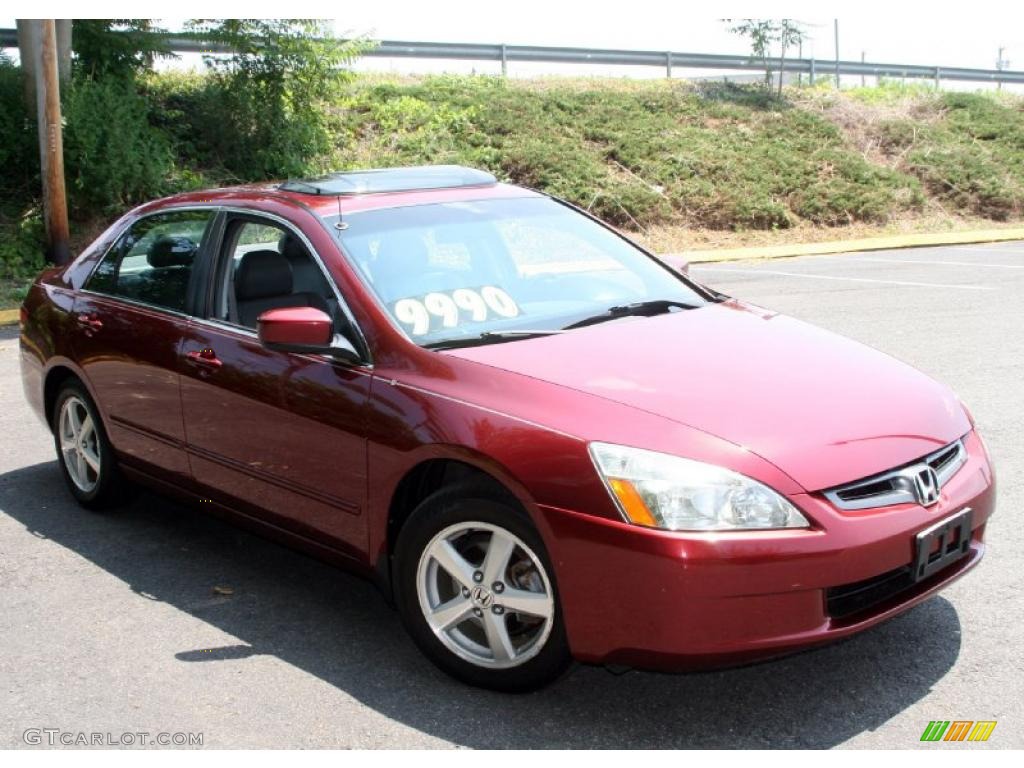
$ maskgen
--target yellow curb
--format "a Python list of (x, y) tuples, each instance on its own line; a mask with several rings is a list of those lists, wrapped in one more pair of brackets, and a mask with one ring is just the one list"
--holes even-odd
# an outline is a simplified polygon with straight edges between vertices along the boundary
[(1024, 229), (999, 229), (960, 232), (911, 234), (826, 242), (707, 250), (684, 251), (678, 254), (692, 263), (733, 260), (782, 258), (789, 257), (917, 247), (954, 245), (1015, 240), (1024, 240)]
[(20, 321), (20, 311), (17, 309), (10, 309), (6, 310), (0, 310), (0, 326), (16, 324)]

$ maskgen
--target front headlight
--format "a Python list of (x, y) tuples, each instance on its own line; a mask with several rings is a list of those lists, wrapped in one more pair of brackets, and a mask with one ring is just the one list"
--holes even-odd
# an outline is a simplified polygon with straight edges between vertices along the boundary
[(591, 443), (589, 447), (594, 461), (608, 489), (627, 519), (636, 524), (669, 530), (706, 531), (799, 528), (808, 527), (808, 522), (790, 502), (766, 486), (748, 477), (717, 466), (656, 452), (605, 443)]

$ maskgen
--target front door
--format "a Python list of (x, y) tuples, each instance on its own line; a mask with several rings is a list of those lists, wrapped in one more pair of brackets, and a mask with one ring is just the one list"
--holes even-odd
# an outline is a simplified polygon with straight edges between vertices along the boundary
[(192, 474), (212, 500), (233, 506), (293, 532), (320, 539), (326, 534), (334, 546), (361, 559), (365, 552), (366, 445), (364, 423), (370, 383), (369, 369), (347, 367), (325, 356), (277, 352), (263, 347), (255, 334), (258, 313), (279, 306), (313, 306), (337, 313), (340, 300), (304, 241), (281, 222), (238, 215), (226, 221), (209, 317), (191, 322), (183, 349), (182, 401)]
[(185, 210), (152, 215), (134, 222), (104, 257), (75, 300), (75, 353), (102, 412), (111, 443), (123, 461), (173, 483), (186, 483), (190, 479), (180, 396), (179, 351), (186, 332), (189, 289), (197, 259), (213, 215), (211, 210)]

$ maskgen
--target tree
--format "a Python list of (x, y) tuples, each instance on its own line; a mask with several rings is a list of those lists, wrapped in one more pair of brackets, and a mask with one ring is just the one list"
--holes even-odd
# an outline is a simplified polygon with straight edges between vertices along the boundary
[(164, 32), (149, 19), (74, 19), (72, 34), (76, 71), (83, 76), (94, 79), (112, 78), (127, 81), (133, 80), (142, 72), (151, 68), (157, 57), (175, 57), (159, 34)]
[(803, 39), (803, 30), (799, 23), (789, 19), (781, 19), (776, 27), (777, 37), (781, 47), (779, 79), (778, 86), (778, 97), (781, 98), (784, 72), (784, 66), (787, 48), (791, 48), (800, 44)]
[(772, 71), (769, 57), (772, 44), (777, 42), (780, 46), (780, 59), (778, 93), (781, 98), (784, 70), (786, 51), (799, 44), (804, 39), (804, 31), (799, 22), (791, 19), (723, 19), (724, 23), (730, 24), (729, 31), (749, 39), (753, 56), (761, 60), (765, 69), (765, 88), (770, 91), (772, 86)]
[(242, 178), (263, 178), (310, 173), (310, 162), (330, 151), (329, 105), (335, 101), (341, 87), (351, 79), (351, 72), (344, 67), (365, 49), (364, 41), (339, 40), (322, 21), (307, 19), (199, 19), (188, 22), (190, 32), (204, 41), (223, 45), (230, 53), (203, 56), (215, 85), (218, 113), (232, 116), (228, 124), (221, 124), (210, 148), (231, 172)]

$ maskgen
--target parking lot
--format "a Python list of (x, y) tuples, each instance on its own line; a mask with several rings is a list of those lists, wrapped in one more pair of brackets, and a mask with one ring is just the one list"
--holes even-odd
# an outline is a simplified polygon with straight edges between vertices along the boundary
[[(996, 460), (1001, 499), (988, 529), (989, 552), (980, 567), (934, 600), (844, 643), (755, 667), (690, 675), (614, 674), (601, 668), (579, 667), (546, 691), (509, 697), (467, 688), (436, 672), (407, 639), (395, 614), (369, 584), (189, 509), (145, 493), (117, 514), (97, 515), (79, 510), (63, 487), (50, 437), (24, 404), (18, 372), (16, 328), (0, 328), (0, 748), (21, 746), (28, 728), (99, 732), (202, 732), (204, 746), (672, 748), (864, 747), (954, 749), (1024, 747), (1024, 599), (1020, 577), (1024, 410), (1024, 242), (693, 266), (694, 277), (733, 295), (798, 317), (884, 350), (950, 384), (971, 408)], [(919, 737), (930, 720), (998, 720), (987, 744), (919, 744)]]

